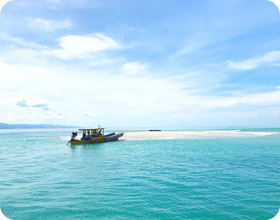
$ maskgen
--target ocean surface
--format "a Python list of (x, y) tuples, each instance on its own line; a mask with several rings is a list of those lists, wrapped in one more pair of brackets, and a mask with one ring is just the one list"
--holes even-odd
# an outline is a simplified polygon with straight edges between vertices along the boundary
[[(228, 135), (228, 130), (222, 130), (226, 135), (209, 136), (162, 140), (135, 140), (131, 139), (92, 145), (71, 146), (66, 144), (72, 130), (63, 129), (44, 130), (0, 130), (0, 207), (5, 216), (13, 220), (32, 220), (41, 219), (45, 220), (96, 219), (188, 219), (206, 220), (215, 219), (235, 220), (239, 219), (250, 220), (266, 220), (275, 216), (280, 207), (280, 129), (246, 129), (234, 131), (234, 135)], [(251, 132), (255, 135), (243, 135)], [(265, 133), (268, 135), (257, 135)]]

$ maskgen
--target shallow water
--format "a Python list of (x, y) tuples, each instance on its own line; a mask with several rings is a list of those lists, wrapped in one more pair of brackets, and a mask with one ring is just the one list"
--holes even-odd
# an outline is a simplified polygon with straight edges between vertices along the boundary
[[(130, 140), (92, 145), (76, 146), (68, 146), (63, 138), (70, 133), (66, 130), (47, 131), (41, 130), (30, 132), (0, 132), (0, 206), (4, 214), (11, 219), (15, 220), (20, 219), (249, 219), (270, 219), (276, 214), (280, 206), (280, 178), (279, 174), (280, 162), (280, 138), (279, 134), (249, 137), (224, 137), (171, 140)], [(247, 130), (243, 132), (276, 132), (280, 131)]]

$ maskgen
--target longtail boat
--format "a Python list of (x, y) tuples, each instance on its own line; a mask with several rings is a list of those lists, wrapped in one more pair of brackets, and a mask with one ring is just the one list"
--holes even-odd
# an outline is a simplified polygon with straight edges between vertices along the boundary
[(104, 128), (93, 128), (89, 129), (79, 129), (80, 132), (82, 132), (82, 137), (80, 138), (78, 138), (78, 132), (72, 132), (71, 139), (68, 143), (70, 142), (71, 145), (75, 145), (88, 144), (105, 142), (112, 141), (117, 141), (122, 135), (123, 137), (123, 133), (115, 133), (115, 132), (107, 134), (104, 134)]

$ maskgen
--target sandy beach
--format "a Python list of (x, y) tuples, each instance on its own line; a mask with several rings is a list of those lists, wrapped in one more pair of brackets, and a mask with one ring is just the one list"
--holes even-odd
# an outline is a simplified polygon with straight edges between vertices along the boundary
[(199, 139), (220, 138), (233, 138), (252, 137), (265, 136), (274, 134), (276, 132), (241, 132), (238, 130), (235, 130), (231, 131), (158, 131), (152, 132), (148, 131), (138, 132), (126, 132), (122, 138), (119, 139), (126, 140), (166, 140), (171, 139), (169, 140), (176, 139)]

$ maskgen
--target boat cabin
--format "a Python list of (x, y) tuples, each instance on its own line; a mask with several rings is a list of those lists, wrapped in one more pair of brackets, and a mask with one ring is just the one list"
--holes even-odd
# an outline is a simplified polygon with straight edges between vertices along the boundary
[(83, 137), (87, 136), (88, 137), (95, 137), (104, 136), (104, 129), (106, 128), (96, 128), (92, 129), (79, 129), (79, 131), (82, 131), (83, 135)]

